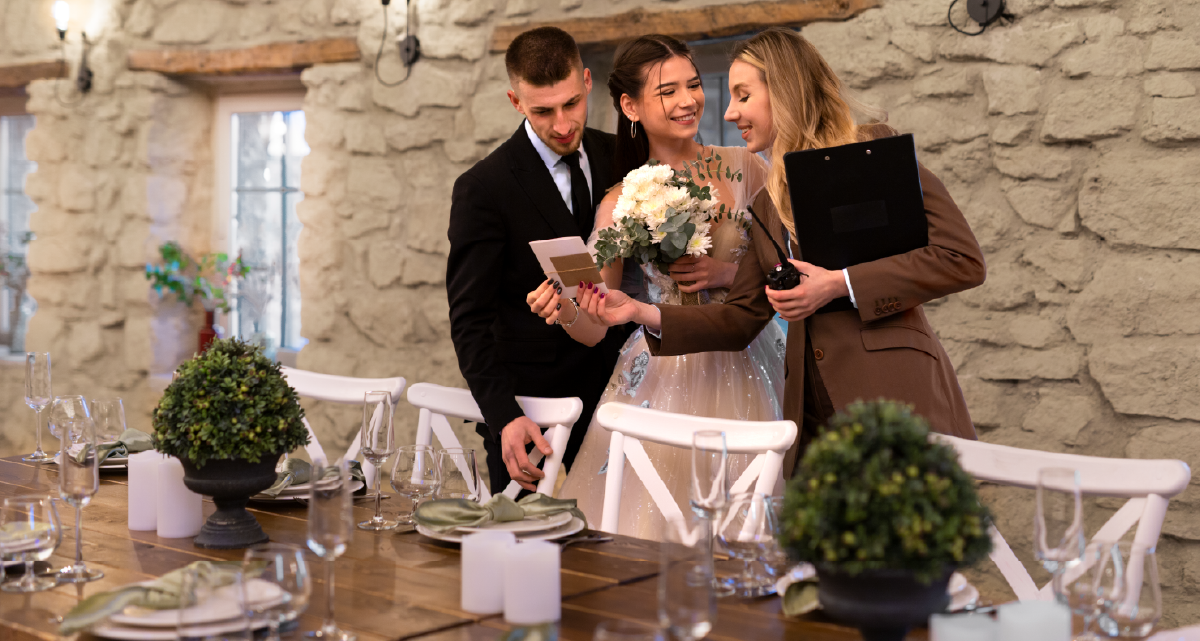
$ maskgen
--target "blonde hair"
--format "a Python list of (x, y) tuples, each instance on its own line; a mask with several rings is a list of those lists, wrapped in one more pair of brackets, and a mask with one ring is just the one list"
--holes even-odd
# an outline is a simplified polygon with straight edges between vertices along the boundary
[(794, 235), (795, 231), (783, 158), (784, 154), (793, 151), (821, 148), (857, 142), (859, 138), (859, 127), (854, 116), (860, 115), (868, 122), (886, 121), (886, 113), (847, 96), (841, 81), (815, 47), (801, 35), (793, 30), (777, 27), (768, 29), (741, 43), (733, 52), (732, 60), (746, 62), (759, 70), (769, 90), (774, 138), (770, 153), (771, 166), (767, 184), (768, 191), (784, 226)]

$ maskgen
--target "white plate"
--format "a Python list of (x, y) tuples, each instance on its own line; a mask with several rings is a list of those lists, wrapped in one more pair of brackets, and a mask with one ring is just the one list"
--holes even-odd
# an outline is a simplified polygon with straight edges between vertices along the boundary
[[(128, 457), (119, 457), (114, 455), (105, 460), (100, 466), (100, 468), (108, 468), (127, 467), (128, 461)], [(61, 451), (54, 456), (53, 463), (57, 465), (61, 455)]]
[[(577, 533), (585, 528), (586, 524), (580, 519), (573, 517), (567, 524), (551, 530), (526, 534), (517, 536), (517, 542), (547, 540), (556, 540)], [(415, 529), (420, 533), (432, 539), (449, 542), (460, 543), (465, 533), (453, 532), (439, 533), (418, 524)]]
[[(178, 637), (177, 627), (161, 628), (133, 627), (120, 626), (109, 622), (105, 622), (92, 627), (88, 632), (99, 637), (127, 641), (176, 641)], [(224, 621), (206, 627), (193, 629), (197, 636), (208, 636), (237, 631), (241, 629), (242, 621)], [(268, 626), (268, 621), (264, 618), (251, 620), (250, 627), (254, 630), (262, 629)]]
[[(290, 491), (299, 486), (294, 486), (286, 489), (277, 496), (273, 497), (263, 494), (257, 494), (252, 496), (250, 500), (267, 502), (273, 502), (292, 501), (295, 499), (308, 499), (309, 493), (307, 489), (294, 492)], [(353, 480), (350, 486), (350, 491), (353, 493), (363, 488), (365, 484), (361, 481)]]
[(459, 527), (456, 531), (465, 533), (488, 531), (498, 531), (518, 533), (544, 532), (567, 524), (574, 518), (570, 512), (562, 512), (548, 516), (528, 517), (520, 521), (516, 521), (493, 523), (479, 527)]
[[(190, 610), (189, 620), (198, 624), (223, 622), (239, 616), (240, 612), (238, 601), (232, 593), (233, 586), (225, 586), (217, 590), (215, 597)], [(110, 616), (109, 621), (119, 627), (125, 626), (167, 628), (177, 628), (179, 619), (179, 609), (156, 610), (132, 606), (127, 608), (122, 612)], [(248, 599), (252, 603), (274, 604), (282, 601), (285, 596), (278, 585), (258, 579), (251, 579), (246, 585)]]

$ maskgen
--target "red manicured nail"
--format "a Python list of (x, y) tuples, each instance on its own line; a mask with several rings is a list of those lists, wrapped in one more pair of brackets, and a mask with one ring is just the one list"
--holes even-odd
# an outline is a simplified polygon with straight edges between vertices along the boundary
[(601, 299), (603, 299), (605, 298), (605, 294), (603, 293), (601, 293), (600, 296)]
[(781, 263), (777, 263), (775, 267), (777, 267), (777, 268), (781, 266)]

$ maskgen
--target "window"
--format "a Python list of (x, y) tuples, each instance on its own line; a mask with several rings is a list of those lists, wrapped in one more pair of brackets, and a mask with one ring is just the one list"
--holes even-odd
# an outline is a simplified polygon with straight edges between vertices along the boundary
[(36, 207), (24, 191), (25, 177), (36, 169), (36, 163), (30, 162), (25, 155), (25, 137), (34, 126), (34, 116), (30, 115), (0, 116), (0, 349), (6, 348), (11, 352), (23, 352), (26, 325), (35, 308), (35, 304), (25, 291), (29, 274), (25, 260), (28, 244), (32, 236), (29, 230), (29, 218)]
[(724, 114), (729, 106), (730, 98), (727, 72), (705, 73), (701, 75), (705, 98), (705, 109), (700, 122), (698, 140), (701, 144), (732, 147), (742, 147), (747, 146), (735, 124), (724, 120)]
[(261, 95), (219, 97), (216, 132), (217, 180), (217, 246), (226, 248), (232, 258), (239, 255), (251, 272), (235, 286), (231, 311), (226, 320), (226, 333), (263, 344), (272, 355), (280, 349), (299, 350), (306, 341), (301, 337), (299, 275), (297, 241), (302, 226), (296, 215), (296, 205), (304, 198), (300, 188), (300, 162), (310, 152), (305, 140), (305, 116), (301, 110), (302, 94)]

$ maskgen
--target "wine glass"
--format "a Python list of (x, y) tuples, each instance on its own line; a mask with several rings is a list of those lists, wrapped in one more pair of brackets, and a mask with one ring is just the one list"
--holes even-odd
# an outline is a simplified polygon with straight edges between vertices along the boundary
[(690, 505), (699, 516), (714, 518), (723, 512), (729, 500), (728, 456), (725, 433), (720, 431), (698, 431), (693, 434), (692, 459), (692, 482), (690, 488)]
[(422, 500), (433, 495), (438, 486), (438, 475), (434, 449), (426, 445), (411, 445), (398, 448), (390, 480), (391, 485), (396, 492), (409, 498), (412, 503), (412, 511), (399, 517), (400, 522), (412, 524), (413, 514)]
[(26, 356), (25, 371), (25, 403), (35, 411), (36, 450), (31, 454), (26, 456), (21, 459), (28, 462), (43, 462), (52, 460), (54, 456), (43, 451), (42, 446), (42, 414), (53, 398), (51, 379), (51, 359), (49, 353), (39, 352), (27, 352)]
[(1034, 528), (1035, 556), (1056, 580), (1068, 569), (1079, 563), (1086, 544), (1084, 534), (1082, 496), (1079, 474), (1076, 470), (1067, 468), (1044, 468), (1038, 471), (1036, 494), (1036, 511)]
[(458, 498), (478, 501), (480, 483), (475, 450), (462, 448), (447, 448), (436, 452), (438, 476), (437, 497), (441, 499)]
[(592, 641), (664, 641), (661, 630), (635, 621), (616, 619), (603, 621), (595, 627)]
[(189, 566), (183, 570), (180, 582), (179, 603), (176, 634), (177, 641), (253, 641), (253, 636), (247, 611), (246, 586), (242, 571), (211, 573)]
[(278, 543), (270, 543), (252, 547), (246, 551), (243, 562), (243, 574), (247, 577), (246, 586), (246, 605), (248, 610), (256, 615), (266, 617), (269, 627), (267, 641), (280, 641), (280, 626), (294, 622), (307, 609), (312, 587), (303, 551), (296, 546)]
[(1097, 626), (1109, 637), (1121, 637), (1144, 638), (1150, 635), (1163, 613), (1161, 591), (1158, 574), (1155, 548), (1135, 542), (1121, 542), (1113, 545), (1111, 560), (1122, 568), (1121, 579), (1113, 593), (1112, 598), (1106, 599)]
[(334, 617), (335, 578), (334, 567), (335, 559), (343, 553), (353, 536), (354, 529), (348, 465), (344, 460), (330, 464), (317, 457), (312, 466), (312, 477), (308, 511), (308, 530), (307, 545), (312, 552), (326, 561), (327, 615), (320, 630), (308, 633), (305, 637), (334, 641), (354, 641), (356, 636), (339, 628)]
[(1074, 641), (1098, 641), (1102, 638), (1091, 631), (1091, 625), (1103, 611), (1105, 602), (1114, 596), (1113, 592), (1120, 586), (1122, 566), (1114, 561), (1114, 545), (1110, 542), (1093, 542), (1085, 547), (1076, 564), (1060, 571), (1053, 585), (1056, 598), (1070, 609), (1072, 613), (1083, 618), (1084, 630)]
[(122, 398), (102, 398), (100, 399), (93, 399), (89, 402), (92, 419), (95, 424), (98, 444), (102, 445), (117, 442), (126, 429), (126, 422)]
[(663, 532), (658, 589), (658, 612), (660, 626), (669, 630), (671, 638), (689, 641), (706, 637), (714, 625), (717, 615), (716, 594), (714, 590), (714, 568), (711, 550), (712, 532), (712, 520), (695, 514), (668, 518)]
[(76, 552), (74, 565), (60, 569), (57, 580), (66, 583), (82, 583), (96, 580), (105, 576), (102, 571), (88, 568), (82, 560), (82, 508), (89, 503), (98, 490), (98, 464), (96, 430), (89, 413), (88, 405), (82, 396), (60, 396), (55, 398), (51, 406), (51, 423), (58, 426), (61, 445), (59, 457), (59, 490), (61, 499), (76, 510), (75, 528)]
[(373, 391), (365, 393), (361, 430), (361, 453), (374, 466), (376, 492), (374, 497), (375, 513), (371, 519), (358, 523), (357, 527), (366, 530), (378, 531), (394, 529), (400, 523), (395, 520), (384, 520), (381, 510), (382, 493), (378, 491), (381, 481), (383, 467), (386, 461), (395, 451), (395, 444), (393, 422), (393, 406), (390, 393), (386, 391)]
[(766, 544), (766, 550), (760, 559), (766, 571), (771, 577), (778, 578), (787, 573), (793, 566), (793, 562), (780, 542), (784, 531), (784, 519), (783, 514), (784, 496), (778, 495), (766, 498), (767, 508), (766, 517), (774, 539)]
[(0, 590), (8, 592), (35, 592), (53, 588), (57, 584), (55, 579), (35, 576), (34, 562), (47, 560), (61, 542), (62, 535), (58, 516), (52, 501), (49, 496), (17, 496), (4, 499), (0, 507), (0, 555), (7, 559), (22, 560), (26, 566), (23, 579), (0, 584)]
[(766, 556), (775, 544), (775, 535), (771, 528), (771, 520), (769, 516), (769, 501), (766, 495), (748, 492), (731, 495), (724, 517), (717, 522), (717, 539), (731, 557), (741, 560), (743, 564), (741, 577), (727, 579), (727, 583), (736, 595), (750, 598), (768, 595), (774, 592), (774, 582), (766, 577), (756, 576), (752, 566), (753, 562)]

